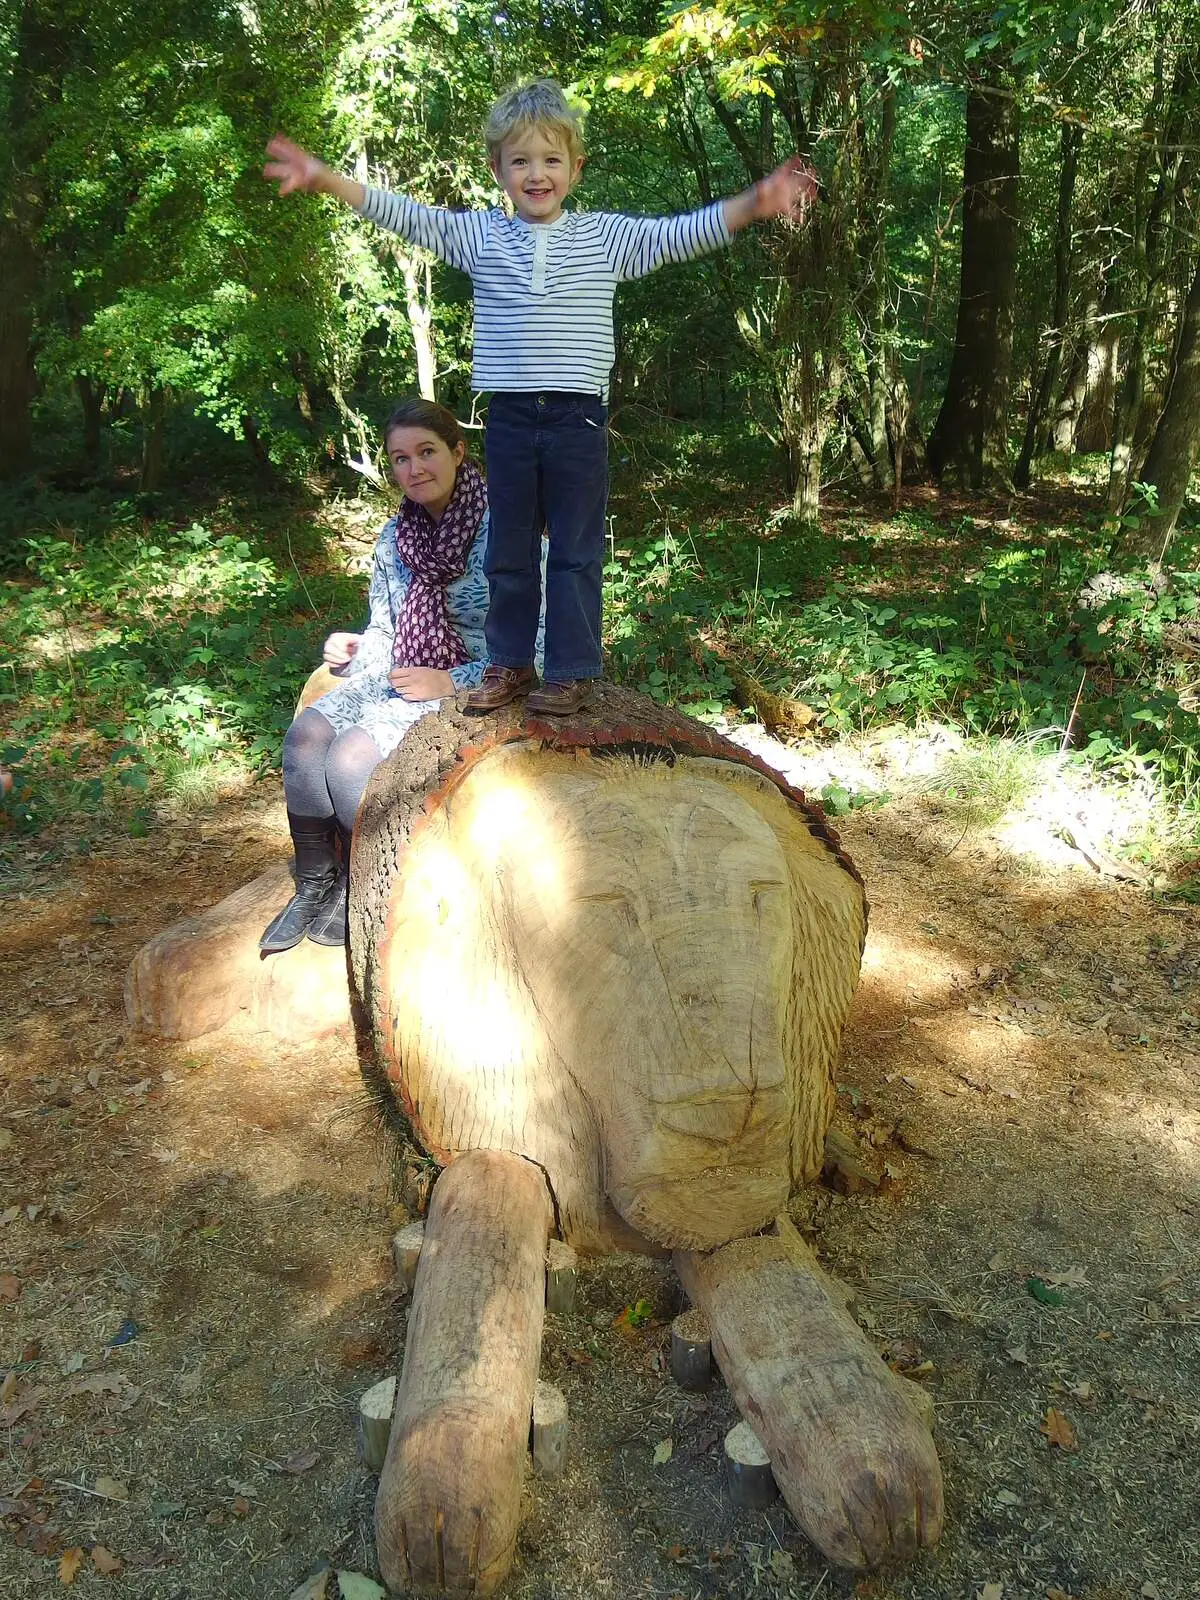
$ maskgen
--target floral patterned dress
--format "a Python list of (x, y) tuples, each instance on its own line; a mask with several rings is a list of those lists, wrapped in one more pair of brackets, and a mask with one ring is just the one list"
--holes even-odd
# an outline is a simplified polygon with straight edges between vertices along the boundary
[[(320, 698), (313, 708), (328, 720), (338, 735), (355, 728), (363, 728), (386, 758), (418, 720), (439, 708), (441, 699), (410, 703), (395, 693), (388, 683), (396, 621), (412, 575), (397, 551), (395, 519), (384, 525), (376, 544), (368, 595), (369, 617), (358, 649), (345, 672), (343, 685)], [(484, 625), (488, 603), (488, 589), (484, 566), (488, 518), (486, 514), (467, 553), (465, 571), (446, 586), (447, 617), (463, 639), (469, 660), (448, 670), (457, 690), (461, 692), (480, 684), (487, 659)], [(540, 672), (543, 658), (544, 609), (535, 646), (535, 665)], [(543, 540), (542, 569), (543, 595), (545, 583), (546, 544)]]

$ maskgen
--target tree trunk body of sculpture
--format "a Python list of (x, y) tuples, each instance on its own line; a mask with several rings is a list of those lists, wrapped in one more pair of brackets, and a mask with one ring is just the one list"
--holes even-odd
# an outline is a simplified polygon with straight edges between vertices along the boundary
[[(822, 1165), (842, 1026), (857, 979), (867, 916), (862, 884), (820, 811), (753, 757), (709, 729), (628, 691), (601, 684), (576, 718), (536, 721), (519, 705), (473, 720), (449, 706), (422, 720), (371, 777), (357, 817), (351, 861), (350, 940), (354, 982), (375, 1047), (375, 1069), (425, 1147), (444, 1164), (417, 1259), (404, 1367), (377, 1503), (378, 1556), (387, 1581), (403, 1590), (467, 1595), (496, 1587), (511, 1561), (534, 1400), (551, 1231), (582, 1250), (676, 1251), (681, 1273), (711, 1325), (711, 1344), (733, 1393), (769, 1449), (782, 1492), (800, 1524), (831, 1561), (866, 1568), (933, 1543), (941, 1525), (941, 1479), (929, 1434), (801, 1246), (760, 1234)], [(171, 980), (185, 987), (204, 966), (194, 924), (151, 941), (129, 981), (143, 1015), (166, 1018)], [(302, 704), (337, 681), (315, 673)], [(562, 1458), (541, 1439), (542, 1470)], [(264, 966), (302, 959), (289, 950)]]

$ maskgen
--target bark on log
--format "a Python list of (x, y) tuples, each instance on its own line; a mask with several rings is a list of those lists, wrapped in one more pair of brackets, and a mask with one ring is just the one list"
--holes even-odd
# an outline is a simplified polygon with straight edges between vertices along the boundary
[(450, 706), (422, 721), (372, 776), (356, 824), (350, 896), (351, 956), (381, 1061), (420, 1142), (440, 1161), (472, 1148), (508, 1149), (539, 1163), (550, 1178), (564, 1239), (579, 1249), (707, 1247), (767, 1225), (795, 1186), (818, 1172), (832, 1104), (832, 1071), (860, 960), (866, 909), (860, 882), (818, 810), (738, 746), (641, 696), (603, 684), (579, 719), (540, 724), (519, 706), (494, 717), (467, 719)]
[(304, 942), (264, 961), (257, 947), (262, 930), (295, 892), (290, 868), (282, 862), (199, 915), (186, 918), (152, 938), (136, 955), (126, 975), (125, 1012), (133, 1030), (179, 1041), (199, 1037), (239, 1016), (251, 1030), (267, 1032), (282, 1041), (300, 1043), (324, 1038), (351, 1025), (348, 972), (344, 950)]
[(444, 1172), (435, 1186), (409, 1321), (400, 1391), (376, 1503), (376, 1533), (382, 1575), (391, 1589), (451, 1595), (488, 1594), (503, 1580), (512, 1562), (518, 1524), (522, 1470), (526, 1459), (544, 1313), (546, 1247), (553, 1215), (544, 1176), (533, 1164), (501, 1151), (474, 1151), (463, 1156)]
[(942, 1518), (942, 1477), (931, 1438), (892, 1374), (847, 1314), (828, 1294), (815, 1258), (794, 1240), (777, 1236), (735, 1241), (707, 1255), (678, 1252), (675, 1261), (687, 1293), (709, 1316), (717, 1362), (743, 1414), (759, 1434), (770, 1457), (778, 1486), (802, 1531), (830, 1561), (855, 1569), (870, 1569), (894, 1558), (907, 1559), (938, 1540)]

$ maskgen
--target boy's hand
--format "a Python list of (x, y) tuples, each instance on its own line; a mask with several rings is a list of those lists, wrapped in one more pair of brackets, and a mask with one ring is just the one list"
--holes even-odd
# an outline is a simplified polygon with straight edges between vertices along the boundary
[(448, 671), (421, 667), (392, 668), (387, 675), (391, 687), (407, 702), (417, 702), (442, 698), (455, 693), (454, 681)]
[(815, 171), (798, 155), (794, 155), (780, 165), (770, 174), (755, 185), (756, 204), (756, 220), (766, 220), (779, 216), (789, 216), (799, 221), (803, 221), (809, 207), (815, 199), (818, 191), (818, 181)]
[(323, 661), (326, 666), (333, 668), (347, 665), (358, 651), (361, 641), (361, 635), (347, 632), (335, 632), (326, 639), (323, 648)]
[(329, 188), (328, 179), (333, 176), (329, 168), (293, 141), (279, 134), (270, 140), (266, 152), (273, 158), (263, 167), (263, 177), (279, 181), (279, 195), (284, 196), (295, 191), (303, 191), (316, 193), (327, 192)]

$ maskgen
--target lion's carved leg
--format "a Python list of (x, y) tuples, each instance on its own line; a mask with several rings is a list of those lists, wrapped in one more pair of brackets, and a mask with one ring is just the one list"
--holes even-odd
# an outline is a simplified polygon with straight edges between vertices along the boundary
[(502, 1151), (473, 1151), (447, 1167), (435, 1187), (417, 1272), (396, 1410), (376, 1502), (376, 1529), (381, 1572), (390, 1588), (403, 1593), (488, 1594), (501, 1582), (511, 1565), (518, 1527), (522, 1473), (527, 1449), (543, 1327), (547, 1243), (552, 1221), (551, 1199), (542, 1170), (522, 1158)]

